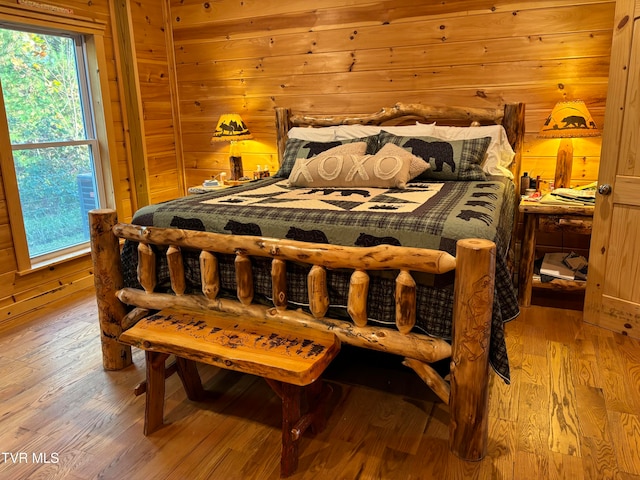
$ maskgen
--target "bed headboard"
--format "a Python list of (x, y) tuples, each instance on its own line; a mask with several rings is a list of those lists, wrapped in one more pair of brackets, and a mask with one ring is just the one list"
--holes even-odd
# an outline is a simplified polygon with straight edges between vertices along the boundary
[(521, 103), (513, 103), (505, 104), (503, 108), (473, 108), (428, 106), (417, 104), (407, 104), (399, 103), (390, 108), (384, 108), (376, 113), (365, 115), (322, 115), (295, 113), (290, 109), (282, 107), (276, 107), (277, 144), (279, 159), (282, 160), (289, 129), (293, 127), (323, 127), (327, 126), (360, 124), (365, 125), (404, 125), (413, 124), (417, 121), (424, 123), (431, 123), (436, 122), (440, 125), (464, 126), (499, 124), (503, 125), (510, 143), (516, 154), (510, 169), (514, 175), (514, 181), (518, 181), (520, 174), (520, 167), (525, 128), (524, 119), (525, 105)]

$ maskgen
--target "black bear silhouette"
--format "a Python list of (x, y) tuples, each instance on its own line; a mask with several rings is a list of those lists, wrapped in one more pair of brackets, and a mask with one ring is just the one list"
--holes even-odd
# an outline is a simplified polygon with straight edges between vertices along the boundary
[(411, 148), (413, 154), (422, 158), (428, 163), (433, 157), (435, 164), (434, 172), (441, 172), (443, 169), (443, 165), (446, 164), (450, 167), (452, 172), (455, 172), (456, 167), (453, 157), (453, 149), (450, 143), (437, 141), (429, 142), (416, 138), (412, 138), (403, 144), (404, 148)]
[(581, 127), (587, 128), (587, 126), (585, 118), (581, 116), (575, 115), (571, 116), (569, 116), (564, 118), (561, 122), (565, 122), (565, 124), (563, 128), (568, 128), (571, 126), (577, 128), (583, 128)]
[(253, 223), (241, 223), (234, 220), (229, 220), (223, 229), (228, 230), (235, 235), (242, 235), (263, 236), (260, 228), (257, 224)]
[(395, 245), (396, 246), (402, 246), (399, 240), (395, 238), (390, 236), (380, 237), (375, 236), (365, 233), (361, 233), (355, 242), (355, 246), (361, 246), (366, 247), (375, 246), (383, 244)]
[(203, 223), (200, 219), (194, 218), (185, 218), (177, 216), (173, 216), (170, 226), (175, 228), (192, 230), (201, 231), (205, 231), (205, 227)]
[(316, 243), (321, 243), (328, 244), (329, 242), (326, 236), (323, 231), (317, 230), (306, 230), (291, 226), (285, 237), (288, 239)]
[(360, 195), (364, 197), (370, 197), (370, 192), (366, 190), (362, 189), (350, 189), (328, 188), (315, 188), (303, 193), (306, 195), (315, 194), (320, 192), (324, 195), (329, 195), (333, 193), (338, 192), (343, 196)]
[(328, 142), (324, 143), (320, 142), (310, 142), (305, 144), (302, 148), (308, 148), (309, 150), (308, 155), (307, 153), (307, 158), (310, 158), (332, 148), (342, 145), (342, 142)]

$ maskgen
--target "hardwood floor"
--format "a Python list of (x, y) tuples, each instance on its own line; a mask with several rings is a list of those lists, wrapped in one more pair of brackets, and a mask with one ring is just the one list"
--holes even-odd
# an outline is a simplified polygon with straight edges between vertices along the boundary
[[(573, 479), (640, 479), (640, 341), (581, 323), (580, 312), (533, 306), (507, 326), (507, 339), (512, 368), (511, 386), (492, 375), (488, 456), (481, 462), (465, 463), (447, 452), (448, 410), (411, 372), (398, 364), (378, 370), (362, 365), (379, 363), (380, 356), (345, 353), (327, 372), (334, 391), (327, 429), (315, 437), (306, 434), (301, 444), (300, 467), (292, 479)], [(0, 327), (0, 449), (0, 478), (21, 479), (275, 479), (279, 478), (280, 402), (262, 379), (203, 366), (201, 372), (206, 388), (212, 392), (209, 400), (198, 405), (187, 400), (176, 375), (167, 381), (166, 426), (147, 438), (142, 433), (144, 398), (133, 396), (132, 389), (144, 377), (144, 355), (134, 351), (134, 365), (116, 373), (102, 370), (95, 301), (90, 290), (56, 307), (49, 307), (16, 325)]]

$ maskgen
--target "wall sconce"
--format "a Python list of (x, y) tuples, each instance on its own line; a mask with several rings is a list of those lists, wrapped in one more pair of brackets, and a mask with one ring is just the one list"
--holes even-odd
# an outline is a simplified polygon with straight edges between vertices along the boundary
[(573, 147), (572, 138), (601, 136), (601, 132), (597, 128), (584, 102), (580, 100), (562, 101), (557, 103), (548, 117), (538, 135), (539, 138), (562, 138), (558, 149), (555, 173), (555, 188), (570, 188), (573, 158)]
[(238, 180), (244, 176), (239, 141), (252, 139), (253, 136), (239, 114), (224, 114), (220, 116), (218, 123), (211, 139), (211, 142), (226, 141), (230, 141), (230, 180)]

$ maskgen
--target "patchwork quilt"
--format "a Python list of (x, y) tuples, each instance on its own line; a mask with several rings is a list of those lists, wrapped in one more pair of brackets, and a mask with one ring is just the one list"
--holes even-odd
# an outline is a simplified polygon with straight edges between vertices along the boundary
[[(519, 314), (516, 296), (505, 261), (514, 218), (513, 183), (498, 177), (483, 181), (410, 182), (405, 189), (367, 188), (311, 188), (289, 187), (287, 180), (274, 177), (145, 207), (135, 214), (132, 223), (147, 226), (168, 227), (346, 245), (368, 246), (388, 244), (444, 250), (455, 255), (455, 242), (462, 238), (485, 238), (494, 241), (498, 249), (490, 360), (496, 372), (508, 382), (509, 368), (502, 324)], [(418, 294), (416, 329), (422, 333), (451, 340), (453, 293), (453, 273), (442, 275), (416, 275)], [(393, 299), (380, 293), (393, 291), (395, 278), (392, 272), (380, 272), (371, 282), (368, 301), (369, 323), (395, 327), (395, 307)], [(327, 271), (332, 312), (347, 319), (346, 306), (350, 272)], [(292, 305), (305, 307), (308, 303), (306, 285), (307, 267), (292, 264), (287, 266), (288, 296)], [(253, 259), (255, 292), (268, 300), (271, 294), (270, 259)], [(125, 285), (137, 287), (136, 270), (136, 245), (128, 241), (123, 250), (123, 264), (132, 266), (124, 271)], [(191, 290), (199, 290), (199, 265), (197, 253), (184, 252), (187, 281)], [(220, 258), (221, 283), (231, 291), (236, 290), (232, 258)], [(164, 257), (159, 255), (159, 289), (169, 288), (169, 276)]]

